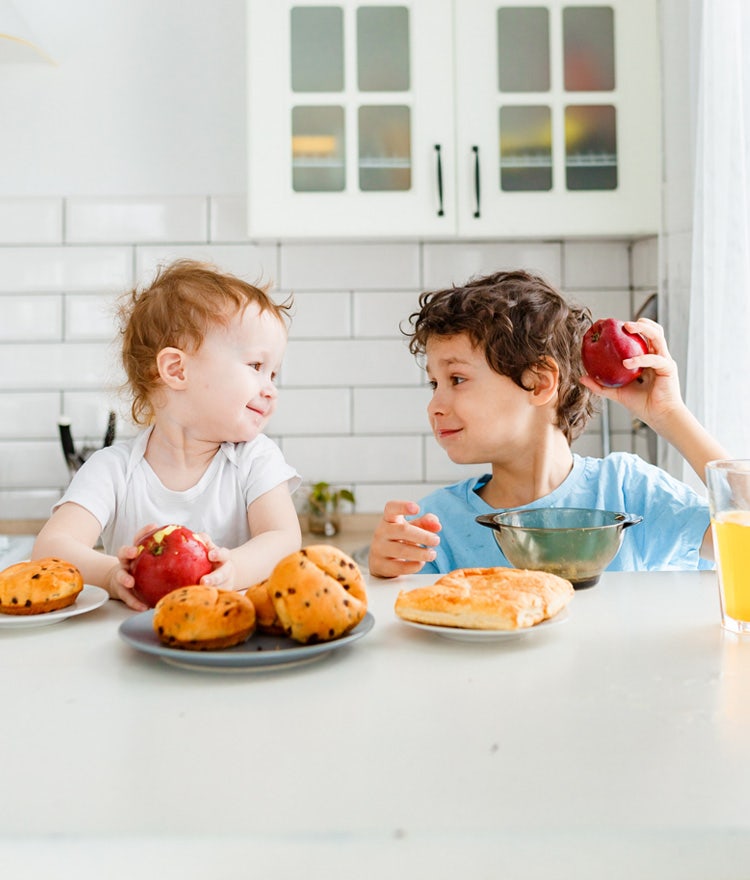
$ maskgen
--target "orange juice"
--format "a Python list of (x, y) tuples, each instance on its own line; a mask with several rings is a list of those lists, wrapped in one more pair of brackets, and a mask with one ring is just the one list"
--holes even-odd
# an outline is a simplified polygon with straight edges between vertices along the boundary
[(750, 511), (735, 510), (718, 513), (712, 519), (712, 528), (717, 559), (725, 614), (732, 619), (739, 621), (750, 622)]

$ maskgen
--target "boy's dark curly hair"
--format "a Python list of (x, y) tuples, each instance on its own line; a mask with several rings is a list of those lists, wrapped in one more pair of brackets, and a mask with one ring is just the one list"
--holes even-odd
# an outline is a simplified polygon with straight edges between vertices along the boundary
[(409, 349), (415, 357), (424, 355), (427, 343), (433, 337), (466, 334), (474, 346), (482, 350), (490, 367), (499, 374), (508, 376), (519, 386), (528, 391), (522, 380), (526, 371), (544, 365), (545, 360), (553, 359), (560, 370), (557, 409), (557, 424), (570, 443), (581, 434), (594, 411), (592, 393), (577, 381), (584, 372), (581, 359), (582, 337), (593, 321), (589, 310), (569, 302), (556, 290), (540, 277), (523, 271), (504, 271), (470, 280), (465, 286), (421, 293), (419, 300), (420, 309), (409, 317), (410, 330), (402, 331), (410, 338)]

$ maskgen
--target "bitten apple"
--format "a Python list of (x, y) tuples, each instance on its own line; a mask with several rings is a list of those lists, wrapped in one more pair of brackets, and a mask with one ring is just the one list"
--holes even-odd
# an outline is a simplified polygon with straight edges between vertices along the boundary
[(138, 554), (131, 564), (131, 573), (135, 580), (134, 595), (150, 607), (154, 607), (160, 598), (175, 589), (186, 586), (199, 584), (201, 578), (213, 570), (213, 564), (208, 557), (208, 547), (202, 539), (188, 528), (173, 523), (158, 528), (147, 534), (138, 545)]
[(623, 366), (624, 359), (648, 353), (647, 341), (639, 334), (624, 329), (624, 322), (610, 318), (596, 321), (584, 335), (582, 346), (582, 360), (587, 373), (604, 387), (621, 387), (633, 381), (641, 375), (642, 369), (629, 369)]

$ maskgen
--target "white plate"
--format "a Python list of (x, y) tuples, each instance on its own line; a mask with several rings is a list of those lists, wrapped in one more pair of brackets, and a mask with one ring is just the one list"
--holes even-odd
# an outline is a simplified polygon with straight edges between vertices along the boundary
[(34, 615), (13, 615), (0, 613), (0, 629), (12, 629), (38, 627), (58, 623), (70, 617), (90, 612), (103, 605), (109, 598), (108, 593), (102, 588), (91, 585), (86, 585), (73, 604), (60, 610)]
[(313, 661), (359, 639), (371, 630), (374, 624), (374, 617), (368, 612), (360, 623), (349, 633), (335, 640), (309, 645), (302, 645), (286, 637), (261, 634), (255, 634), (243, 644), (222, 650), (210, 651), (190, 651), (167, 647), (160, 642), (153, 628), (153, 610), (137, 614), (123, 622), (119, 628), (119, 635), (131, 646), (145, 653), (155, 655), (168, 664), (193, 670), (229, 672), (241, 672), (278, 669)]
[(569, 619), (567, 609), (563, 609), (555, 616), (531, 627), (514, 630), (485, 630), (423, 624), (398, 618), (403, 623), (413, 627), (452, 640), (466, 642), (487, 642), (508, 641), (517, 639), (543, 631), (553, 626), (564, 623)]

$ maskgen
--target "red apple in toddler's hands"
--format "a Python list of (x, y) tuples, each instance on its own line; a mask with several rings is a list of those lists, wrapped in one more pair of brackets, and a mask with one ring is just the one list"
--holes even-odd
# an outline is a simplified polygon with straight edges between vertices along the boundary
[(138, 554), (131, 564), (131, 574), (135, 580), (134, 593), (137, 598), (150, 607), (154, 607), (161, 597), (172, 591), (183, 586), (197, 585), (202, 577), (212, 571), (214, 567), (208, 556), (209, 549), (204, 541), (189, 529), (180, 525), (170, 524), (153, 530), (143, 537), (138, 546)]
[(582, 360), (587, 373), (601, 385), (608, 387), (621, 387), (633, 381), (641, 375), (643, 369), (629, 369), (623, 366), (622, 361), (627, 358), (638, 356), (648, 352), (647, 341), (640, 335), (624, 329), (624, 322), (610, 318), (596, 321), (588, 330), (584, 336), (582, 346)]

